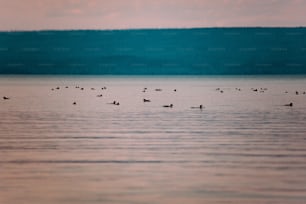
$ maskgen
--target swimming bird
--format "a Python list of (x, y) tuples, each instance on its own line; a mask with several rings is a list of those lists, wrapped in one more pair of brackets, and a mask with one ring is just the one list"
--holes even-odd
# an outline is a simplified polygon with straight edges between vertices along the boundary
[(203, 105), (198, 106), (200, 107), (190, 107), (193, 109), (198, 109), (202, 110), (204, 108)]
[(61, 88), (59, 87), (55, 88), (58, 90)]
[(296, 91), (296, 95), (299, 95), (299, 93), (300, 92)]
[(78, 103), (74, 102), (73, 101), (73, 105), (76, 105)]
[(96, 96), (98, 97), (102, 97), (104, 95), (101, 94), (99, 95)]
[(69, 86), (64, 87), (67, 89), (68, 87)]
[(151, 100), (147, 99), (143, 99), (143, 102), (151, 102)]
[(79, 89), (82, 90), (84, 90), (84, 88)]
[(178, 89), (174, 89), (174, 92), (178, 91), (176, 90)]
[(162, 107), (169, 108), (173, 108), (173, 104), (169, 104), (171, 105), (165, 105)]
[(9, 100), (10, 98), (5, 96), (4, 95), (3, 100)]
[(293, 105), (292, 101), (291, 103), (283, 105), (286, 106), (292, 107)]
[(95, 88), (91, 88), (91, 90), (95, 90)]
[(162, 91), (162, 89), (155, 89), (155, 91)]
[(116, 105), (120, 105), (120, 103), (116, 101), (111, 102), (113, 103), (109, 103), (107, 104)]

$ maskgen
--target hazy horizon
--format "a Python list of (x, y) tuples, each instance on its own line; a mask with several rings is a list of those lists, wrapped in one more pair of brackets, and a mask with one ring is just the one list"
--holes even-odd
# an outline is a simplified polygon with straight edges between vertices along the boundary
[(0, 30), (6, 31), (11, 30), (83, 30), (100, 30), (152, 28), (174, 28), (215, 27), (293, 27), (306, 26), (306, 20), (304, 12), (306, 5), (306, 0), (294, 0), (290, 1), (278, 0), (263, 1), (249, 0), (244, 1), (240, 0), (191, 0), (187, 2), (183, 0), (170, 1), (160, 0), (153, 1), (143, 0), (132, 0), (128, 1), (120, 0), (115, 0), (111, 2), (104, 0), (96, 1), (98, 0), (46, 0), (42, 1), (36, 0), (30, 0), (22, 2), (15, 0), (2, 0), (0, 10)]
[(68, 29), (38, 29), (32, 30), (28, 29), (22, 30), (0, 30), (0, 32), (34, 32), (53, 31), (117, 31), (124, 30), (122, 31), (135, 30), (182, 30), (201, 29), (250, 29), (254, 29), (258, 28), (267, 29), (273, 29), (292, 28), (306, 28), (306, 24), (305, 26), (229, 26), (217, 27), (219, 26), (213, 27), (163, 27), (161, 28), (155, 27), (131, 28), (115, 28), (111, 29), (111, 28), (92, 29), (82, 28), (76, 29), (72, 29), (66, 28)]

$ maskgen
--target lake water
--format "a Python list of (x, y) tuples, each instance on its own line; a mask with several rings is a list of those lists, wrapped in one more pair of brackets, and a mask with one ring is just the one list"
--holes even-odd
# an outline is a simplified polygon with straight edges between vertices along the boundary
[[(166, 204), (239, 203), (244, 204), (281, 203), (285, 204), (306, 203), (306, 97), (303, 93), (306, 89), (306, 76), (240, 77), (119, 77), (14, 76), (1, 76), (0, 84), (0, 203), (7, 204), (79, 204), (90, 203), (150, 204), (157, 203)], [(202, 110), (189, 108), (201, 104), (206, 107)], [(110, 105), (114, 100), (119, 101), (121, 106)], [(162, 105), (174, 104), (173, 108), (163, 108)], [(150, 99), (151, 103), (144, 103), (143, 98)], [(294, 107), (283, 106), (292, 102)], [(3, 101), (3, 95), (11, 98)], [(154, 91), (159, 87), (163, 91)], [(97, 97), (100, 93), (104, 97)], [(257, 92), (251, 89), (258, 88)]]

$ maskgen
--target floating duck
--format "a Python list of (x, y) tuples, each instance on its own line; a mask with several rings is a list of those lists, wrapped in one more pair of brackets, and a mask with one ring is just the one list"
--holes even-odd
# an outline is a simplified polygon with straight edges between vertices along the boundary
[(283, 105), (286, 106), (292, 107), (293, 105), (292, 101), (291, 103)]
[(202, 110), (203, 109), (203, 105), (198, 106), (200, 107), (190, 107), (193, 109), (201, 109)]

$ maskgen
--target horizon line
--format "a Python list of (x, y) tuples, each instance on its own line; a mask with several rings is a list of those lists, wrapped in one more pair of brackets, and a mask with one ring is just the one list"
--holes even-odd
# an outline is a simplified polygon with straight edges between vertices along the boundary
[(68, 29), (70, 28), (64, 29), (32, 29), (26, 30), (28, 29), (23, 29), (17, 30), (19, 29), (13, 30), (14, 29), (8, 30), (0, 30), (0, 34), (2, 32), (43, 32), (64, 31), (118, 31), (139, 30), (181, 30), (202, 29), (251, 29), (258, 28), (275, 29), (288, 28), (286, 29), (306, 28), (306, 26), (212, 26), (210, 27), (155, 27), (131, 28), (103, 28), (99, 29), (91, 28), (84, 28)]

